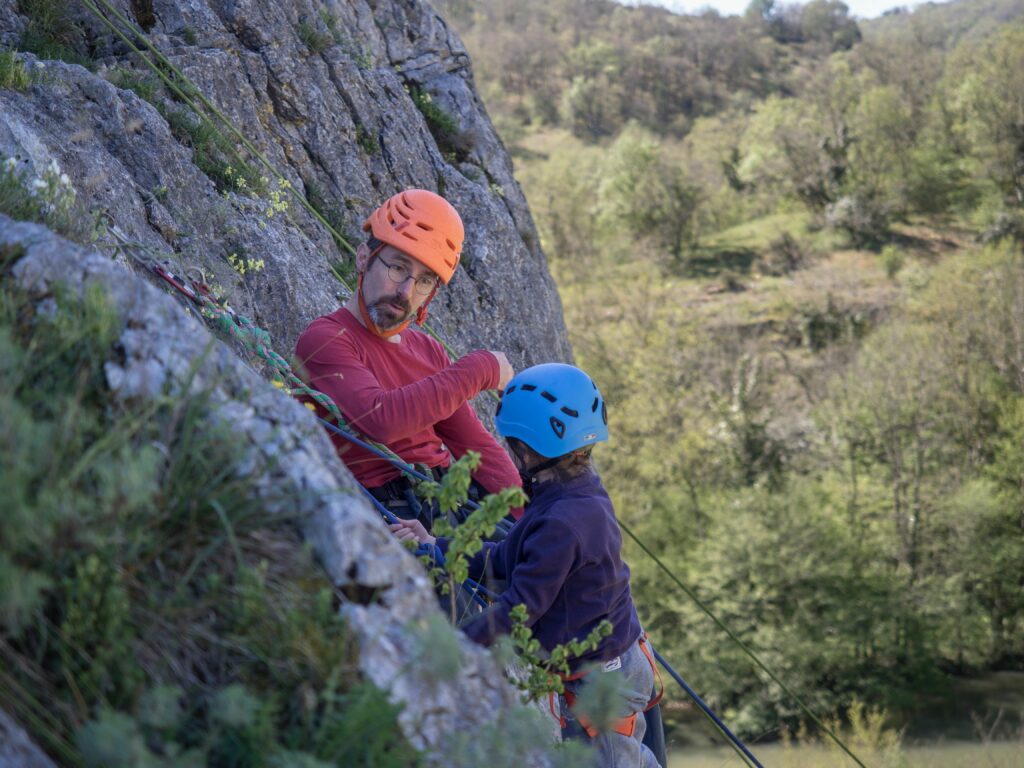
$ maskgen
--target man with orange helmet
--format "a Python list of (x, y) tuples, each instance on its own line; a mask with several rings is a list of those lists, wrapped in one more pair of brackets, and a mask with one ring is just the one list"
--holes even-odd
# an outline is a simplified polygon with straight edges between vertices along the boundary
[[(441, 345), (428, 335), (409, 328), (410, 323), (423, 324), (429, 304), (441, 284), (449, 284), (458, 265), (464, 236), (462, 221), (454, 207), (434, 192), (412, 189), (393, 195), (369, 216), (362, 227), (370, 238), (357, 249), (358, 288), (340, 310), (313, 320), (297, 341), (296, 358), (303, 376), (310, 385), (332, 398), (350, 424), (369, 438), (386, 445), (408, 463), (425, 466), (439, 476), (452, 461), (472, 449), (483, 458), (474, 476), (475, 491), (480, 494), (520, 484), (519, 474), (505, 452), (483, 426), (467, 401), (486, 389), (503, 389), (514, 373), (503, 352), (476, 350), (452, 363)], [(431, 511), (414, 496), (407, 480), (390, 464), (332, 434), (334, 445), (355, 477), (398, 516), (407, 519), (420, 518), (429, 530)]]

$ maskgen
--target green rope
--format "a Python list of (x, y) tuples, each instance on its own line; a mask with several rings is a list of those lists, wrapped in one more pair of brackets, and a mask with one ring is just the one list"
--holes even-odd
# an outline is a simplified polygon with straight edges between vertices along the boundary
[(799, 705), (803, 712), (837, 744), (860, 768), (866, 768), (865, 764), (844, 744), (842, 740), (811, 711), (798, 695), (782, 682), (741, 639), (724, 624), (691, 589), (684, 585), (664, 563), (639, 539), (625, 523), (619, 520), (619, 524), (622, 529), (660, 568), (686, 595), (695, 602), (698, 606), (762, 671)]
[[(100, 5), (135, 36), (153, 55), (157, 61), (190, 89), (195, 96), (279, 182), (289, 182), (272, 163), (202, 92), (150, 41), (147, 35), (107, 0), (97, 0)], [(82, 0), (86, 7), (96, 15), (116, 34), (193, 109), (200, 118), (206, 120), (222, 139), (227, 139), (166, 74), (143, 54), (96, 6), (92, 0)], [(356, 250), (304, 196), (289, 183), (285, 185), (298, 202), (326, 228), (339, 245), (354, 256)], [(236, 156), (243, 163), (245, 161), (235, 149)], [(350, 286), (342, 279), (342, 283), (351, 290)]]

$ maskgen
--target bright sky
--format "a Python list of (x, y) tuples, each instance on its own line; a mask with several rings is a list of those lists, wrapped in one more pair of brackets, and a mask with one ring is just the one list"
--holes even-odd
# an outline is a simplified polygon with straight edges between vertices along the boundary
[[(695, 13), (708, 7), (713, 8), (723, 15), (742, 15), (749, 4), (749, 0), (643, 0), (644, 4), (660, 5), (680, 13)], [(860, 18), (873, 18), (879, 16), (885, 11), (897, 6), (911, 7), (917, 3), (909, 1), (905, 2), (898, 0), (843, 0), (850, 9), (851, 15)], [(638, 4), (637, 0), (625, 0), (625, 4), (633, 5)], [(806, 0), (802, 0), (799, 4), (805, 4)]]

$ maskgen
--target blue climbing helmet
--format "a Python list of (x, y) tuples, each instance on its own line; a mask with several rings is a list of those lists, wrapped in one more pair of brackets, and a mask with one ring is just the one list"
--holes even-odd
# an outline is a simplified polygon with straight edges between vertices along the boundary
[(559, 457), (577, 449), (608, 440), (607, 413), (605, 403), (595, 383), (585, 372), (573, 366), (560, 363), (547, 363), (528, 368), (514, 376), (505, 389), (496, 414), (495, 422), (498, 433), (504, 437), (521, 440), (537, 453), (547, 458)]

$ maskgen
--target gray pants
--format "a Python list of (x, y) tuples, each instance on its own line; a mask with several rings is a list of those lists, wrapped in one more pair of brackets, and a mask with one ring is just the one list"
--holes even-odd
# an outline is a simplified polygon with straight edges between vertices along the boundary
[[(580, 680), (567, 682), (565, 688), (577, 695), (593, 675), (614, 675), (621, 697), (619, 709), (614, 713), (616, 717), (624, 717), (637, 712), (636, 725), (633, 734), (628, 737), (611, 730), (601, 733), (591, 741), (598, 754), (597, 765), (601, 768), (660, 768), (655, 756), (642, 742), (646, 726), (643, 712), (650, 699), (654, 684), (654, 675), (650, 662), (636, 641), (619, 658), (620, 665), (613, 669), (607, 669), (616, 666), (614, 662), (597, 668)], [(564, 698), (560, 698), (561, 713), (569, 723), (569, 732), (577, 732), (585, 738), (585, 733), (573, 717)]]

